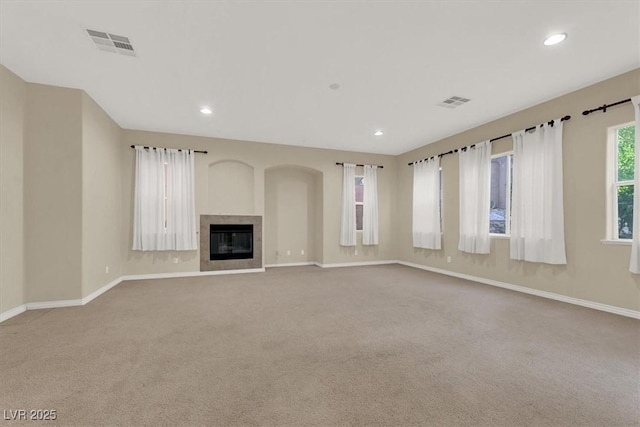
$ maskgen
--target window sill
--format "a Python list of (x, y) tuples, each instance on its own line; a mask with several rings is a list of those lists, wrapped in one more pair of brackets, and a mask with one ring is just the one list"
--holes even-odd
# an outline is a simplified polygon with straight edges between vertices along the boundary
[(632, 240), (611, 239), (603, 239), (602, 238), (601, 243), (605, 245), (614, 245), (631, 246), (632, 244)]
[(500, 239), (504, 239), (506, 240), (510, 239), (510, 235), (500, 234), (491, 234), (490, 232), (490, 238)]

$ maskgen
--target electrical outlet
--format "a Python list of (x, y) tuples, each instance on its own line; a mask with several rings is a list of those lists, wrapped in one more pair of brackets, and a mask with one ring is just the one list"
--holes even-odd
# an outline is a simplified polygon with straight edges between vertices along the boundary
[(291, 251), (289, 250), (287, 250), (287, 255), (290, 256), (291, 255)]
[(179, 258), (175, 257), (174, 259), (173, 257), (173, 263), (175, 264), (179, 263)]
[(106, 266), (105, 269), (105, 274), (108, 274), (109, 272), (109, 266)]
[(451, 263), (451, 256), (447, 256), (447, 263)]
[(358, 251), (357, 248), (355, 251), (355, 255), (358, 255)]
[(301, 250), (301, 255), (304, 255), (304, 249)]

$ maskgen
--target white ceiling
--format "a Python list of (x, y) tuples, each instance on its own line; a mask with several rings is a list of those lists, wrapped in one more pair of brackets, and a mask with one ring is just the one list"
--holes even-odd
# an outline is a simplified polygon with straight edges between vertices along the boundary
[[(0, 62), (27, 81), (83, 89), (123, 128), (379, 153), (398, 154), (640, 66), (640, 1), (621, 1), (369, 1), (242, 1), (0, 1)], [(83, 29), (94, 29), (130, 37), (138, 56), (134, 58), (97, 50)], [(470, 97), (472, 101), (453, 110), (435, 106), (450, 96)], [(553, 32), (567, 32), (567, 41), (554, 47), (543, 47), (542, 40)], [(213, 106), (214, 114), (208, 118), (199, 113), (201, 105)], [(377, 128), (386, 132), (380, 138), (372, 135)], [(331, 83), (340, 83), (340, 90), (328, 89)]]

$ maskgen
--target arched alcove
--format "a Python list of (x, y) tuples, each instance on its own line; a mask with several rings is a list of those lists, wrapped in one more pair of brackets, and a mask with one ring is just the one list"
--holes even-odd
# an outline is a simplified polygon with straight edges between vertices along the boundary
[(316, 170), (297, 166), (278, 166), (265, 169), (265, 200), (264, 233), (265, 265), (305, 263), (310, 262), (322, 262), (323, 256), (322, 251), (323, 221), (322, 210), (323, 204), (322, 173)]
[(246, 163), (234, 160), (222, 160), (209, 165), (208, 172), (208, 198), (207, 213), (212, 214), (221, 214), (252, 215), (255, 213), (254, 204), (254, 168)]

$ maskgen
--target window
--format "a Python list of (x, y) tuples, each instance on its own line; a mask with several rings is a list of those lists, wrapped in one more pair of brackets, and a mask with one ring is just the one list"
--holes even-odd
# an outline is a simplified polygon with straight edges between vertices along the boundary
[(608, 215), (609, 221), (607, 238), (615, 240), (624, 239), (632, 239), (633, 233), (634, 166), (635, 160), (635, 127), (632, 123), (610, 128), (608, 137), (609, 141), (608, 157), (609, 161), (608, 178)]
[(363, 231), (363, 206), (364, 184), (364, 176), (355, 176), (355, 197), (356, 219), (356, 231)]
[(166, 232), (168, 225), (168, 163), (165, 162), (163, 166), (163, 202), (164, 200), (163, 207), (164, 228)]
[(147, 149), (136, 145), (135, 190), (133, 220), (133, 236), (132, 249), (137, 251), (192, 250), (197, 249), (196, 220), (194, 198), (194, 156), (192, 150), (162, 149)]
[(442, 187), (442, 167), (439, 167), (439, 204), (440, 224), (440, 229), (442, 232), (443, 228), (443, 214), (442, 216), (443, 205), (442, 194), (443, 196)]
[(492, 234), (508, 236), (510, 234), (511, 202), (512, 185), (511, 185), (513, 166), (513, 155), (510, 153), (492, 157), (491, 164), (490, 212), (490, 233)]

